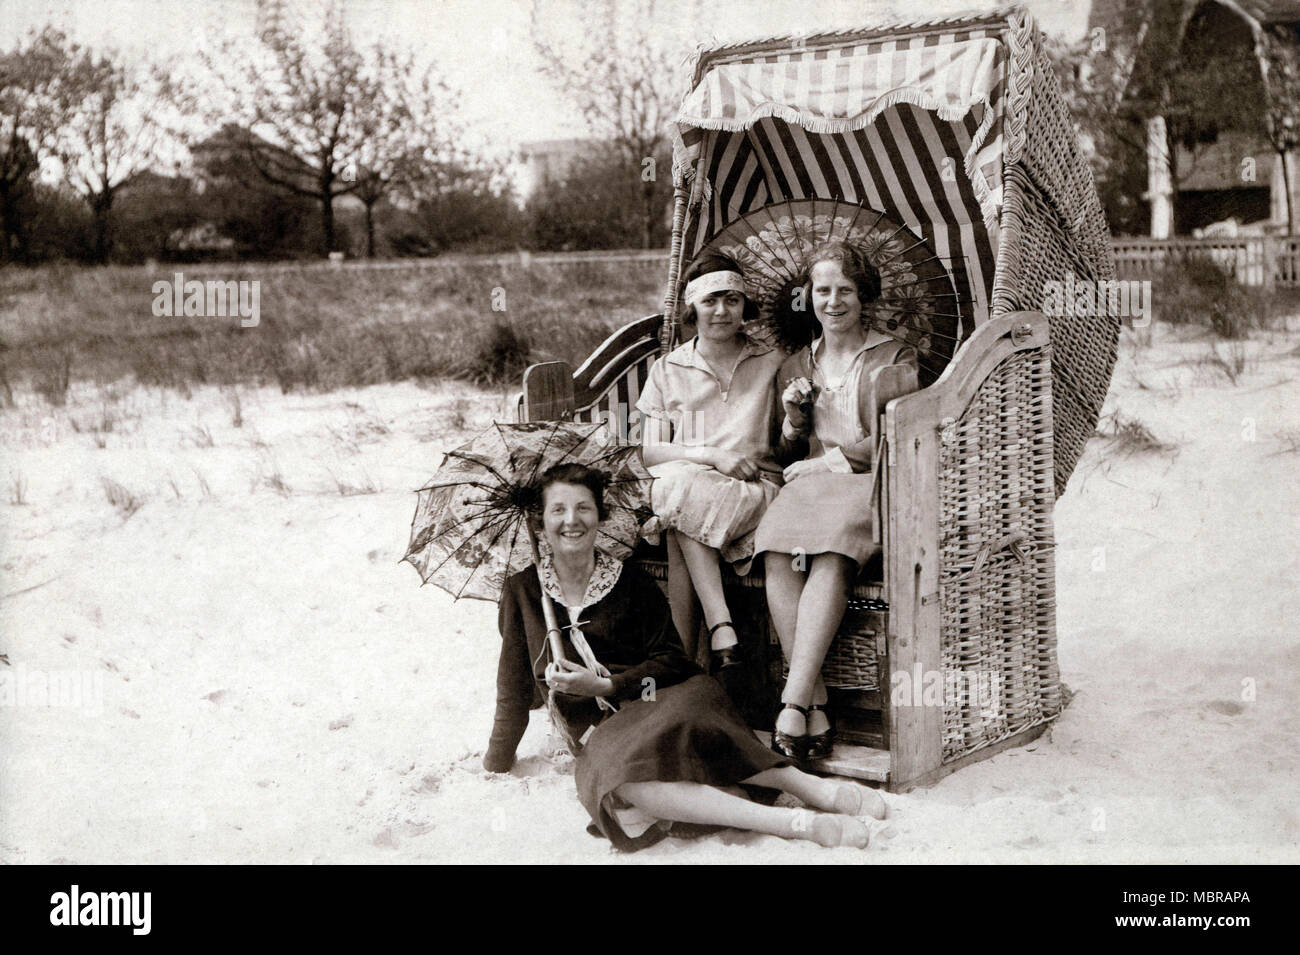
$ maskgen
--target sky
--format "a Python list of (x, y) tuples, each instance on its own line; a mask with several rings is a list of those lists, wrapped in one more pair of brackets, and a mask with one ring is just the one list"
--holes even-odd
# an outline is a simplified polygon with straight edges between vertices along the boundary
[[(503, 155), (527, 141), (583, 135), (586, 129), (574, 108), (540, 75), (530, 39), (531, 0), (344, 0), (349, 25), (361, 42), (381, 42), (413, 50), (418, 58), (428, 58), (462, 94), (461, 114), (486, 151)], [(250, 33), (254, 30), (258, 0), (0, 0), (0, 49), (12, 48), (28, 30), (52, 24), (87, 46), (116, 48), (129, 57), (189, 57), (219, 32)], [(999, 3), (974, 0), (717, 0), (657, 0), (653, 11), (661, 33), (680, 35), (684, 55), (692, 45), (859, 26), (870, 22), (950, 16), (954, 13), (995, 8)], [(1027, 4), (1045, 31), (1073, 39), (1084, 32), (1090, 0), (1031, 0)], [(541, 0), (548, 19), (558, 27), (599, 32), (596, 19), (611, 0)], [(318, 13), (324, 0), (282, 0), (294, 15), (309, 18)]]

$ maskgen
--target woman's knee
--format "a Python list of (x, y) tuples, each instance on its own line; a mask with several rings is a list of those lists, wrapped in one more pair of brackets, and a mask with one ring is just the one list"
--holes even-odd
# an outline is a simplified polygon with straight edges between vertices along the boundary
[(763, 563), (765, 580), (779, 585), (802, 582), (803, 572), (798, 568), (796, 558), (792, 554), (768, 551), (763, 553)]
[(840, 583), (846, 587), (851, 586), (856, 578), (858, 569), (857, 564), (853, 559), (841, 554), (831, 553), (822, 553), (814, 556), (809, 567), (809, 579), (817, 578), (824, 580), (828, 583)]
[(687, 781), (656, 781), (626, 782), (613, 789), (614, 795), (630, 804), (646, 810), (663, 810), (666, 803), (677, 804), (697, 798), (704, 789), (703, 784)]

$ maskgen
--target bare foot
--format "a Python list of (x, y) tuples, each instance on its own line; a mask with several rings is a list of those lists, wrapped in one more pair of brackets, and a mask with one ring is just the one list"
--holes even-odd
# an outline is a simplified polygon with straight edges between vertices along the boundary
[(808, 802), (820, 810), (850, 816), (869, 815), (877, 819), (885, 819), (887, 812), (887, 807), (882, 797), (874, 790), (854, 783), (824, 780)]
[(869, 841), (869, 830), (864, 824), (852, 817), (827, 815), (818, 815), (813, 822), (813, 839), (824, 847), (851, 847), (861, 849), (867, 848)]
[(851, 817), (830, 815), (799, 809), (791, 810), (790, 833), (792, 837), (815, 842), (826, 848), (846, 846), (857, 848), (865, 848), (869, 841), (869, 829), (859, 821)]

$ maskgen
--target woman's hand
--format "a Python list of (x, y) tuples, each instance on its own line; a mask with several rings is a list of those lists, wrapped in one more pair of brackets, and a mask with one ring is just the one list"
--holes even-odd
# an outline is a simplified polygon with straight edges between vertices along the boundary
[(787, 420), (796, 434), (806, 434), (811, 428), (810, 410), (816, 396), (816, 387), (807, 377), (799, 377), (790, 381), (783, 393), (781, 399)]
[(788, 466), (783, 473), (784, 479), (787, 484), (799, 477), (814, 473), (829, 472), (830, 469), (824, 457), (798, 461)]
[(753, 459), (739, 453), (721, 449), (714, 449), (710, 462), (717, 471), (731, 478), (748, 481), (758, 479), (760, 472), (759, 466)]
[(547, 664), (545, 675), (548, 686), (559, 692), (571, 695), (586, 697), (609, 696), (614, 692), (614, 686), (610, 678), (598, 676), (582, 665), (568, 660)]

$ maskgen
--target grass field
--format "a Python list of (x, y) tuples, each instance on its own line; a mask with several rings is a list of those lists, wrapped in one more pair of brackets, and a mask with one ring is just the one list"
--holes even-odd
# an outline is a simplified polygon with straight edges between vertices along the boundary
[[(41, 395), (51, 406), (62, 407), (74, 382), (117, 385), (131, 382), (174, 389), (185, 396), (198, 385), (278, 386), (281, 391), (327, 391), (389, 382), (458, 380), (493, 389), (517, 388), (523, 369), (531, 362), (559, 359), (578, 365), (613, 328), (660, 310), (667, 255), (634, 260), (582, 256), (486, 257), (331, 267), (317, 263), (294, 265), (207, 265), (143, 267), (0, 269), (0, 401), (11, 405), (17, 388)], [(1155, 317), (1173, 325), (1203, 325), (1218, 338), (1232, 341), (1271, 327), (1300, 307), (1300, 289), (1266, 291), (1244, 287), (1205, 263), (1183, 262), (1158, 275), (1152, 289)], [(259, 313), (255, 327), (242, 327), (240, 317), (178, 317), (154, 315), (155, 282), (171, 282), (178, 271), (185, 280), (258, 281)]]
[[(108, 384), (132, 377), (141, 384), (169, 386), (184, 392), (199, 384), (277, 385), (283, 390), (329, 390), (405, 380), (459, 379), (485, 386), (515, 385), (527, 363), (558, 358), (579, 364), (614, 327), (659, 311), (666, 266), (662, 262), (463, 262), (383, 269), (302, 267), (194, 266), (82, 269), (67, 267), (0, 271), (0, 400), (11, 399), (13, 390), (24, 386), (61, 406), (72, 382)], [(238, 317), (161, 317), (153, 315), (154, 282), (171, 280), (177, 270), (187, 279), (254, 280), (260, 282), (260, 319), (256, 327), (242, 327)]]

